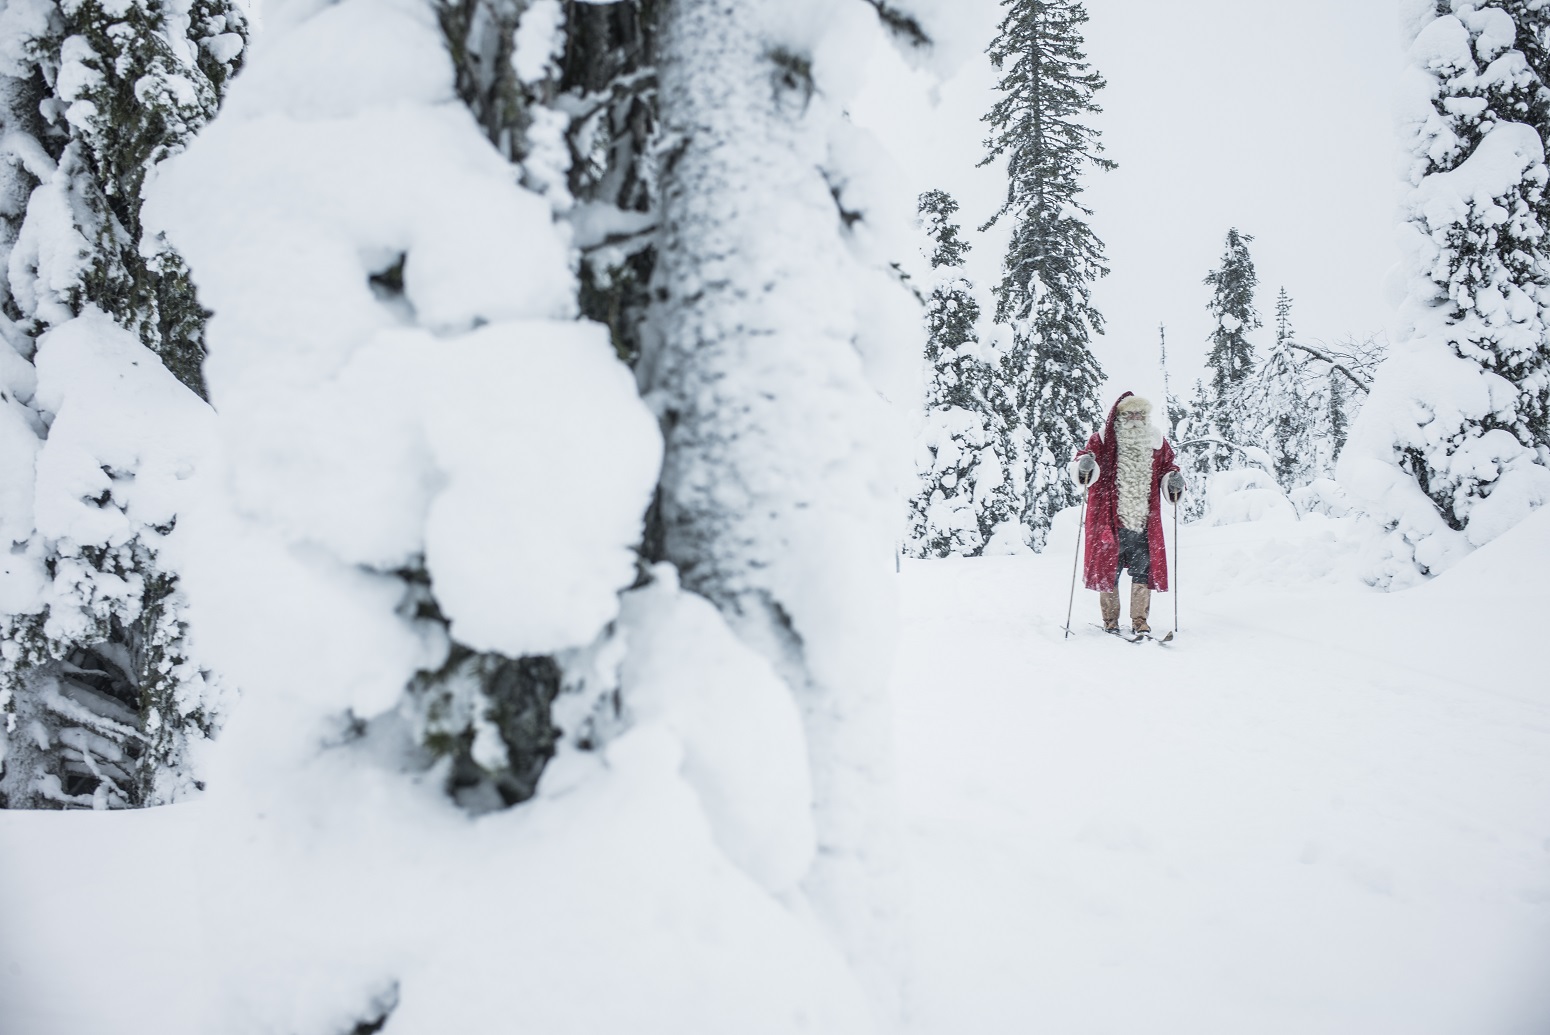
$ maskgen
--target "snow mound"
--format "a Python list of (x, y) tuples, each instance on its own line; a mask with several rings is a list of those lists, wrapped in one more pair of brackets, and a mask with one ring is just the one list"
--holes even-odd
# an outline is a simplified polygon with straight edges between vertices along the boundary
[(1020, 521), (1009, 519), (996, 528), (982, 550), (982, 556), (992, 557), (1024, 555), (1034, 553), (1033, 549), (1026, 541), (1024, 529)]
[(1337, 481), (1327, 478), (1319, 478), (1304, 486), (1300, 486), (1289, 493), (1288, 498), (1293, 504), (1300, 518), (1314, 513), (1333, 518), (1343, 517), (1351, 513), (1354, 509), (1349, 497)]
[(712, 605), (699, 596), (679, 591), (671, 566), (658, 565), (655, 584), (625, 595), (619, 624), (629, 650), (620, 671), (620, 688), (639, 727), (661, 722), (683, 741), (683, 775), (700, 797), (715, 837), (729, 857), (771, 892), (790, 891), (809, 869), (816, 849), (806, 745), (800, 716), (788, 689), (765, 660), (738, 640)]
[(1263, 470), (1249, 469), (1235, 469), (1218, 473), (1211, 477), (1207, 486), (1207, 511), (1204, 520), (1207, 525), (1217, 526), (1245, 522), (1275, 522), (1294, 521), (1298, 518), (1297, 510), (1281, 489), (1273, 476)]

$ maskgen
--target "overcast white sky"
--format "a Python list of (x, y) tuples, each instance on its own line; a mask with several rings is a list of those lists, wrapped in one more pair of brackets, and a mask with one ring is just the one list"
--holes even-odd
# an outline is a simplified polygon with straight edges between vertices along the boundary
[[(1183, 395), (1200, 371), (1210, 327), (1202, 278), (1218, 263), (1229, 225), (1256, 237), (1250, 248), (1260, 275), (1258, 305), (1267, 325), (1272, 322), (1276, 290), (1284, 284), (1294, 300), (1293, 323), (1301, 338), (1326, 340), (1382, 332), (1391, 314), (1382, 283), (1398, 256), (1394, 245), (1398, 186), (1391, 95), (1400, 62), (1396, 7), (1390, 0), (1304, 0), (1292, 5), (1229, 0), (1089, 0), (1088, 56), (1110, 85), (1098, 97), (1106, 112), (1097, 121), (1118, 172), (1089, 175), (1084, 201), (1094, 210), (1093, 227), (1106, 244), (1112, 272), (1095, 292), (1109, 328), (1093, 349), (1110, 377), (1109, 394), (1131, 389), (1160, 399), (1156, 326), (1166, 323), (1174, 391)], [(963, 64), (936, 91), (925, 73), (912, 73), (886, 50), (873, 55), (868, 90), (853, 108), (854, 119), (881, 137), (917, 191), (939, 186), (958, 197), (966, 230), (984, 222), (1005, 193), (1001, 169), (977, 169), (985, 128), (979, 119), (993, 101), (994, 71), (982, 54), (1001, 12), (994, 0), (963, 0), (961, 32), (980, 46), (959, 46)], [(998, 277), (1004, 239), (996, 230), (972, 237), (971, 275), (986, 285)], [(1273, 337), (1269, 326), (1254, 337), (1262, 345)]]

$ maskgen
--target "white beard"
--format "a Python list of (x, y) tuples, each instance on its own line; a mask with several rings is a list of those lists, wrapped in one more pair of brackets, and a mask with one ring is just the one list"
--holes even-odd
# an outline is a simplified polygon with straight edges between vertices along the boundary
[(1149, 422), (1127, 420), (1122, 415), (1116, 422), (1117, 458), (1118, 515), (1122, 526), (1127, 529), (1144, 532), (1149, 510), (1154, 439), (1154, 431)]

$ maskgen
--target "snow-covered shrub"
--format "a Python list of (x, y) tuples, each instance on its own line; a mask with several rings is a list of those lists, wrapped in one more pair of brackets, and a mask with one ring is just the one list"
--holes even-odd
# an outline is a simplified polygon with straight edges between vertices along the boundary
[(1404, 128), (1411, 155), (1405, 244), (1407, 280), (1398, 339), (1382, 366), (1340, 461), (1339, 476), (1346, 489), (1386, 530), (1368, 578), (1377, 585), (1402, 586), (1446, 568), (1464, 554), (1489, 541), (1550, 499), (1550, 413), (1550, 350), (1545, 313), (1550, 303), (1550, 261), (1542, 218), (1548, 174), (1543, 143), (1535, 127), (1521, 121), (1537, 108), (1544, 86), (1516, 46), (1517, 34), (1543, 32), (1545, 13), (1519, 7), (1520, 26), (1500, 7), (1459, 4), (1453, 13), (1416, 12)]
[(18, 0), (0, 10), (0, 434), (8, 554), (0, 587), (0, 803), (14, 807), (151, 804), (173, 799), (195, 783), (185, 752), (211, 729), (216, 703), (211, 681), (186, 640), (175, 529), (210, 434), (200, 372), (205, 315), (181, 256), (141, 223), (142, 186), (160, 161), (179, 150), (211, 116), (244, 54), (246, 25), (240, 9), (222, 0), (177, 4), (132, 0), (111, 4)]
[(1297, 510), (1277, 483), (1274, 476), (1263, 470), (1239, 468), (1217, 473), (1211, 477), (1206, 487), (1206, 502), (1205, 523), (1214, 526), (1255, 521), (1295, 521), (1298, 517)]
[(1332, 518), (1346, 517), (1356, 509), (1342, 486), (1335, 479), (1320, 478), (1287, 494), (1296, 509), (1299, 517), (1316, 514)]

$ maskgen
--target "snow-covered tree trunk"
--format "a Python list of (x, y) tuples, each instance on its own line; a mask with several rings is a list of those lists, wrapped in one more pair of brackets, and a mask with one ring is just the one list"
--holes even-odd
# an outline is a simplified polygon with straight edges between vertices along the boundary
[(894, 619), (892, 555), (908, 464), (898, 420), (884, 396), (907, 406), (919, 359), (919, 313), (882, 261), (865, 260), (875, 236), (910, 214), (874, 210), (864, 193), (835, 97), (814, 51), (836, 62), (839, 33), (865, 41), (858, 4), (837, 16), (820, 3), (676, 0), (664, 9), (659, 43), (663, 131), (662, 218), (656, 282), (663, 297), (640, 367), (642, 386), (660, 416), (666, 448), (653, 547), (680, 569), (684, 585), (714, 601), (742, 638), (771, 659), (802, 707), (812, 770), (819, 850), (803, 888), (877, 989), (885, 989), (896, 950), (888, 720), (884, 687)]
[(1547, 309), (1550, 305), (1550, 257), (1543, 218), (1547, 174), (1544, 146), (1536, 126), (1526, 123), (1539, 108), (1545, 86), (1515, 44), (1521, 32), (1544, 33), (1545, 11), (1517, 4), (1521, 25), (1499, 5), (1455, 4), (1452, 12), (1429, 5), (1412, 5), (1410, 51), (1413, 106), (1405, 122), (1410, 190), (1406, 203), (1408, 295), (1399, 315), (1400, 334), (1351, 430), (1339, 467), (1341, 482), (1384, 527), (1369, 579), (1378, 585), (1402, 586), (1443, 570), (1550, 500), (1550, 444), (1546, 426), (1550, 379)]
[(141, 223), (142, 188), (162, 160), (178, 151), (213, 114), (245, 51), (246, 22), (241, 8), (222, 0), (175, 4), (136, 0), (111, 5), (28, 0), (0, 8), (0, 224), (0, 336), (0, 469), (7, 484), (5, 525), (11, 550), (0, 587), (0, 802), (15, 807), (122, 806), (166, 802), (193, 787), (185, 749), (210, 731), (217, 703), (211, 682), (187, 643), (178, 574), (176, 525), (209, 436), (200, 365), (206, 316), (180, 255)]

